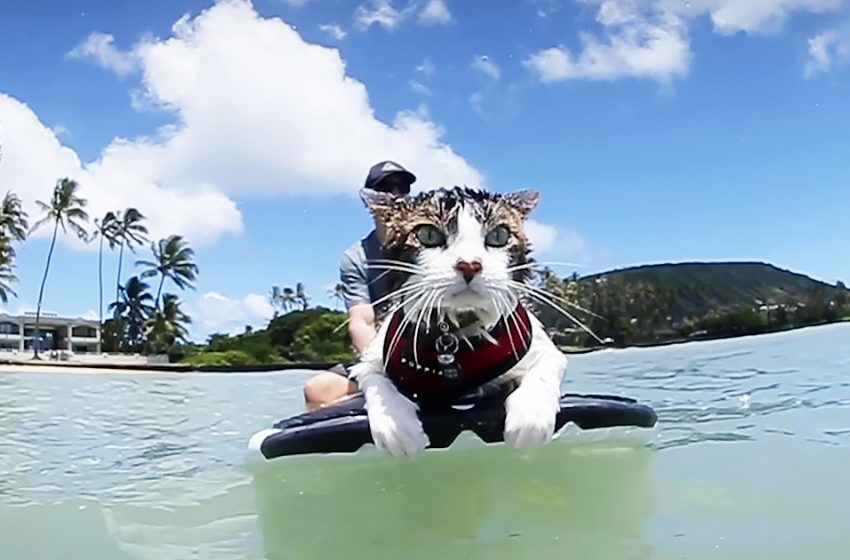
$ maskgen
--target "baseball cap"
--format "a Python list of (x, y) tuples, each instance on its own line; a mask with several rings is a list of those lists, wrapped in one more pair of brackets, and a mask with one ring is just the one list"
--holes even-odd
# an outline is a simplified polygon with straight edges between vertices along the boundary
[(406, 185), (408, 191), (410, 184), (416, 181), (416, 177), (400, 165), (392, 161), (382, 161), (372, 166), (369, 171), (364, 187), (370, 189), (378, 191), (388, 191), (388, 185), (384, 183), (387, 178), (392, 177), (396, 178)]

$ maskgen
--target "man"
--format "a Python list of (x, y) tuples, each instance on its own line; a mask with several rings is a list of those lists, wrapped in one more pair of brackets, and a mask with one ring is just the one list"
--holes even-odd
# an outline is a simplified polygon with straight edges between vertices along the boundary
[[(383, 258), (381, 250), (381, 233), (376, 227), (364, 238), (347, 249), (342, 256), (340, 267), (340, 280), (344, 287), (344, 298), (349, 317), (348, 334), (356, 351), (359, 355), (376, 336), (379, 322), (382, 318), (381, 311), (373, 308), (372, 302), (386, 295), (385, 269), (367, 267), (369, 261)], [(357, 384), (348, 378), (348, 372), (344, 364), (339, 364), (330, 370), (317, 374), (307, 381), (304, 388), (304, 394), (307, 407), (313, 409), (328, 404), (358, 391)], [(390, 161), (383, 161), (371, 166), (363, 188), (384, 192), (399, 196), (406, 196), (417, 178), (397, 163)]]

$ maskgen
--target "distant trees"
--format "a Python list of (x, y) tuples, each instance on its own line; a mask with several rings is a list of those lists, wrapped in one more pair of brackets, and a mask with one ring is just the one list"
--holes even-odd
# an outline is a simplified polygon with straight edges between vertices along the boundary
[[(812, 281), (809, 286), (766, 301), (747, 297), (747, 286), (727, 286), (729, 290), (741, 290), (739, 301), (723, 305), (713, 305), (712, 283), (706, 284), (706, 292), (701, 286), (689, 285), (686, 289), (677, 285), (678, 279), (673, 275), (650, 282), (642, 279), (600, 276), (580, 279), (576, 276), (562, 280), (551, 274), (544, 274), (544, 285), (549, 292), (587, 310), (587, 314), (576, 312), (576, 316), (600, 338), (611, 338), (617, 346), (652, 343), (691, 338), (705, 338), (753, 334), (837, 321), (850, 314), (850, 294), (842, 282), (837, 283), (834, 290), (824, 284)], [(540, 309), (541, 319), (561, 345), (581, 347), (595, 346), (598, 342), (565, 317), (544, 306)], [(684, 308), (705, 310), (688, 312)]]
[(310, 298), (303, 283), (298, 281), (295, 288), (287, 287), (281, 288), (276, 285), (271, 288), (269, 295), (269, 301), (273, 308), (276, 317), (281, 310), (285, 313), (298, 307), (305, 311), (308, 307)]
[(305, 309), (295, 309), (273, 318), (265, 329), (252, 330), (234, 336), (218, 333), (210, 336), (205, 345), (185, 346), (180, 350), (185, 354), (182, 361), (198, 365), (232, 365), (256, 363), (276, 363), (299, 362), (325, 363), (352, 360), (355, 356), (344, 325), (347, 319), (345, 314), (322, 307), (309, 307)]
[(0, 301), (6, 304), (10, 295), (16, 295), (12, 286), (18, 280), (15, 274), (15, 263), (16, 253), (14, 245), (24, 243), (29, 227), (27, 212), (22, 209), (21, 201), (15, 193), (8, 191), (0, 204)]
[[(134, 251), (148, 242), (148, 230), (144, 223), (146, 217), (135, 208), (106, 212), (103, 217), (93, 219), (93, 229), (89, 231), (88, 201), (81, 196), (79, 182), (67, 177), (57, 180), (49, 200), (35, 202), (42, 213), (30, 228), (28, 213), (23, 210), (20, 198), (10, 190), (0, 202), (0, 301), (7, 303), (9, 295), (16, 295), (12, 287), (18, 280), (14, 273), (16, 256), (15, 245), (23, 243), (30, 235), (45, 227), (51, 227), (50, 241), (38, 294), (35, 333), (33, 344), (34, 357), (39, 359), (42, 348), (41, 331), (41, 317), (49, 276), (59, 234), (70, 232), (80, 240), (87, 243), (98, 240), (98, 311), (104, 351), (163, 351), (185, 342), (191, 318), (182, 310), (182, 302), (175, 294), (163, 292), (165, 281), (170, 279), (178, 289), (192, 288), (198, 272), (193, 251), (181, 236), (171, 235), (151, 244), (152, 260), (140, 260), (135, 264), (147, 267), (138, 275), (133, 275), (122, 284), (122, 267), (125, 248)], [(104, 249), (119, 251), (114, 301), (107, 306), (113, 317), (104, 321), (103, 310), (104, 301), (103, 260)], [(156, 295), (151, 294), (149, 285), (142, 279), (155, 276), (158, 280)]]

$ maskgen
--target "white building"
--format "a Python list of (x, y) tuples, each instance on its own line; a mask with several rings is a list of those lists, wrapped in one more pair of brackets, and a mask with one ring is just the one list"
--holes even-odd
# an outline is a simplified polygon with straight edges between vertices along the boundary
[[(80, 318), (61, 317), (54, 313), (42, 313), (39, 320), (40, 350), (44, 352), (65, 350), (74, 353), (101, 353), (101, 334), (99, 321)], [(32, 311), (21, 315), (11, 315), (0, 312), (0, 351), (14, 351), (21, 352), (32, 350), (35, 337), (36, 314)]]

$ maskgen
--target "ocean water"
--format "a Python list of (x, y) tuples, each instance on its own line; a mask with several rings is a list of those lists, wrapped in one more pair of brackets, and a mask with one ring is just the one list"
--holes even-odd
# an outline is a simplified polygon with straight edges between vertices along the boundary
[(370, 451), (344, 457), (308, 457), (274, 462), (259, 470), (245, 467), (246, 443), (253, 433), (302, 410), (301, 384), (309, 373), (150, 375), (0, 373), (0, 559), (207, 559), (448, 558), (705, 559), (842, 559), (850, 556), (850, 325), (834, 325), (779, 334), (645, 349), (612, 350), (572, 357), (564, 391), (609, 393), (634, 397), (655, 407), (660, 423), (650, 432), (567, 433), (551, 445), (526, 453), (467, 439), (451, 450), (428, 452), (416, 461), (398, 461)]

